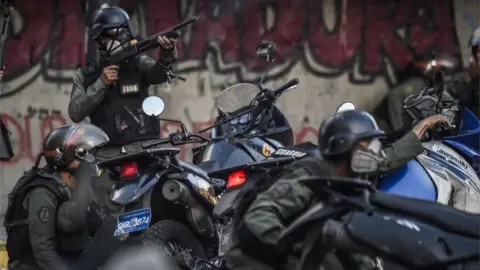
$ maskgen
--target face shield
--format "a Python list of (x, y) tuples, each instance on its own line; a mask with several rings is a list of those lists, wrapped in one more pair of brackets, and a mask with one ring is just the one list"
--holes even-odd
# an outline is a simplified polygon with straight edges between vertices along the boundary
[(65, 150), (64, 151), (64, 155), (70, 155), (69, 159), (76, 159), (85, 160), (89, 162), (94, 162), (94, 148), (102, 146), (109, 142), (109, 138), (105, 132), (99, 128), (91, 124), (87, 123), (82, 123), (78, 124), (74, 124), (70, 127), (65, 136), (64, 143)]

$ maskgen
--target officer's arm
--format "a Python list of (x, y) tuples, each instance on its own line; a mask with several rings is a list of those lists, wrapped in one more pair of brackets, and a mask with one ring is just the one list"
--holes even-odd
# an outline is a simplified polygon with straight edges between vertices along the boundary
[(144, 75), (145, 80), (146, 84), (150, 85), (161, 84), (167, 80), (165, 72), (165, 68), (169, 68), (177, 59), (177, 52), (176, 48), (168, 50), (166, 49), (160, 49), (160, 58), (156, 61), (146, 55), (142, 55), (140, 59), (139, 68)]
[(73, 85), (69, 104), (68, 109), (69, 116), (73, 122), (77, 123), (83, 120), (92, 113), (97, 106), (101, 103), (104, 97), (105, 93), (108, 88), (102, 81), (100, 77), (90, 86), (85, 90), (84, 85), (84, 76), (82, 70), (79, 68), (73, 78)]
[(35, 259), (41, 269), (55, 269), (54, 265), (58, 258), (58, 255), (56, 251), (57, 244), (56, 233), (56, 217), (57, 201), (53, 193), (44, 188), (36, 188), (30, 192), (28, 199), (28, 216), (30, 240)]
[(413, 159), (418, 155), (422, 153), (424, 149), (421, 142), (417, 136), (414, 131), (410, 131), (404, 136), (389, 147), (385, 149), (386, 154), (387, 158), (387, 165), (388, 169), (393, 169), (401, 167), (409, 161)]
[(250, 206), (244, 216), (244, 223), (255, 236), (264, 243), (270, 245), (276, 245), (284, 228), (284, 224), (282, 224), (282, 220), (288, 219), (298, 215), (306, 209), (313, 196), (312, 190), (294, 180), (310, 174), (304, 169), (297, 169), (290, 174), (281, 178), (266, 191), (258, 195), (256, 199)]

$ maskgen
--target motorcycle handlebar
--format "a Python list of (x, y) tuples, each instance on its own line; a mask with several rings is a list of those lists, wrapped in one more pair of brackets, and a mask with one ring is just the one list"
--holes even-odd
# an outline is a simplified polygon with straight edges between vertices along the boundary
[(211, 142), (211, 139), (207, 137), (202, 135), (203, 134), (197, 133), (191, 133), (187, 134), (187, 138), (188, 137), (198, 138), (206, 142)]
[[(168, 138), (161, 139), (153, 141), (148, 143), (142, 144), (142, 147), (145, 148), (149, 148), (160, 145), (168, 143), (175, 144), (175, 143), (170, 135)], [(212, 141), (209, 138), (198, 133), (186, 133), (184, 137), (185, 139), (194, 138), (198, 138), (202, 140), (203, 141), (208, 142)], [(188, 142), (196, 143), (194, 142), (186, 140), (185, 140), (181, 143), (190, 143)]]
[(170, 142), (170, 138), (165, 138), (163, 139), (155, 140), (148, 143), (142, 144), (141, 144), (143, 148), (149, 148), (163, 144), (168, 143)]
[(299, 83), (299, 79), (297, 78), (295, 78), (289, 81), (285, 84), (273, 91), (273, 92), (276, 97), (280, 96), (283, 92), (294, 86), (295, 86)]

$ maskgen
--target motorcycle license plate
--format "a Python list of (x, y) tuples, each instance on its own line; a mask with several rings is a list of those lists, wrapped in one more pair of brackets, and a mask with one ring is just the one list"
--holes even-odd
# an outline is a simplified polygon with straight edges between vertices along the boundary
[(219, 256), (224, 256), (230, 247), (231, 241), (231, 231), (232, 223), (230, 223), (226, 225), (222, 230), (220, 241), (219, 250)]
[(113, 236), (118, 236), (124, 234), (132, 232), (140, 231), (148, 228), (151, 221), (151, 208), (145, 208), (122, 214), (117, 217), (117, 224), (116, 229)]

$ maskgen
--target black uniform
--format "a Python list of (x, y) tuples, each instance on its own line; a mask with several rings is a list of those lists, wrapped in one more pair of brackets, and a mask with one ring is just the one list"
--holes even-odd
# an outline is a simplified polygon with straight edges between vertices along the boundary
[(155, 61), (146, 56), (138, 56), (122, 64), (120, 68), (117, 82), (108, 86), (103, 83), (100, 78), (102, 70), (96, 66), (90, 65), (82, 68), (77, 71), (75, 76), (68, 110), (70, 118), (75, 122), (79, 122), (89, 116), (92, 123), (106, 132), (110, 139), (109, 146), (122, 146), (135, 141), (158, 138), (160, 130), (158, 119), (143, 114), (141, 105), (144, 99), (149, 95), (148, 89), (151, 84), (157, 84), (167, 81), (163, 65), (168, 65), (176, 59), (176, 50), (164, 51), (160, 61)]

